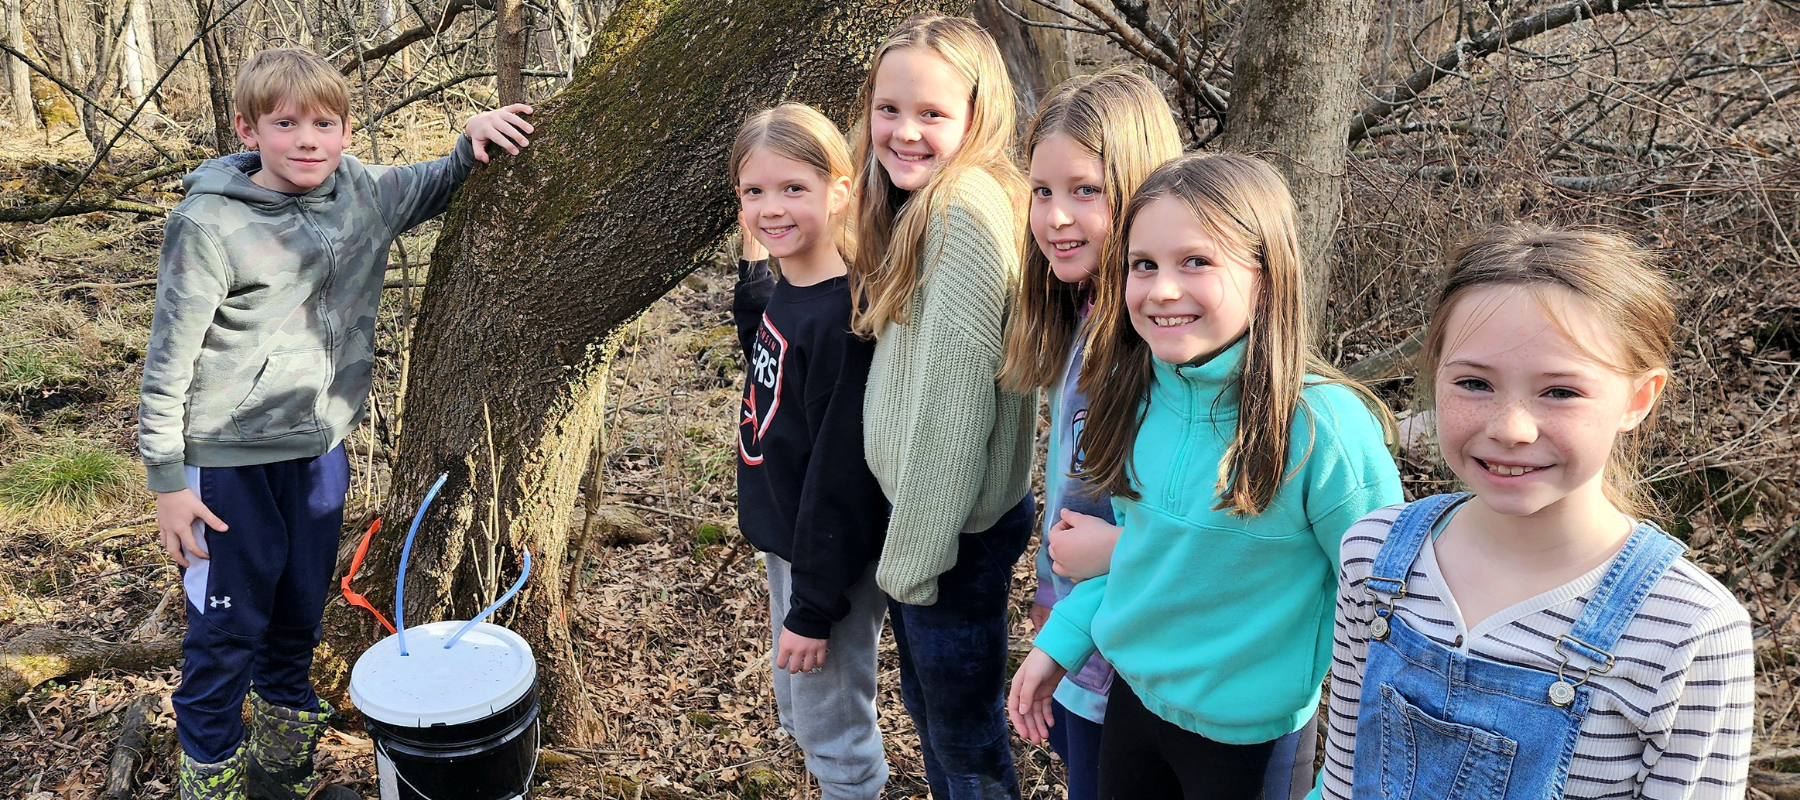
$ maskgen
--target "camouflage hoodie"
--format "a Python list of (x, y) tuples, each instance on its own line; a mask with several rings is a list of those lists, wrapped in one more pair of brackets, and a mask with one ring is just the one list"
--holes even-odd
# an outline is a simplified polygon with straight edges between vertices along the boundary
[(365, 165), (347, 154), (327, 180), (302, 196), (291, 196), (256, 185), (249, 176), (261, 167), (258, 153), (242, 153), (207, 161), (184, 179), (187, 197), (169, 214), (160, 255), (156, 302), (141, 391), (139, 444), (151, 491), (175, 491), (186, 487), (184, 464), (205, 467), (245, 466), (321, 455), (331, 449), (361, 420), (371, 383), (374, 326), (391, 242), (402, 232), (442, 212), (476, 161), (466, 135), (447, 158), (406, 166)]

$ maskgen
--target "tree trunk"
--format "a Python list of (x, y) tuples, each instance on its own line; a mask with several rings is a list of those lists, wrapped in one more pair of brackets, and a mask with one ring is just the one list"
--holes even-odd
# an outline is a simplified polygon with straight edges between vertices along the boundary
[[(30, 71), (22, 62), (8, 56), (2, 59), (5, 63), (8, 92), (15, 124), (26, 130), (34, 130), (37, 126), (37, 117), (31, 89)], [(0, 21), (7, 45), (18, 52), (26, 52), (22, 11), (23, 0), (0, 0)]]
[(499, 0), (495, 50), (496, 56), (496, 91), (500, 106), (525, 102), (525, 94), (522, 74), (526, 55), (526, 44), (527, 10), (522, 0)]
[[(212, 115), (216, 153), (223, 156), (240, 150), (233, 123), (234, 114), (232, 93), (232, 83), (235, 70), (229, 60), (229, 51), (224, 25), (214, 27), (201, 36), (201, 51), (207, 78), (209, 99)], [(195, 4), (197, 26), (204, 29), (213, 22), (216, 4), (208, 0), (198, 0)]]
[(1350, 115), (1355, 111), (1361, 62), (1375, 6), (1374, 0), (1252, 0), (1246, 5), (1229, 110), (1221, 144), (1224, 150), (1258, 154), (1268, 159), (1289, 183), (1300, 215), (1299, 239), (1306, 269), (1303, 291), (1315, 335), (1322, 322), (1331, 283), (1330, 243), (1342, 208), (1343, 175), (1347, 159), (1346, 140)]
[[(476, 170), (451, 207), (434, 253), (412, 348), (404, 419), (384, 519), (401, 531), (439, 473), (451, 476), (425, 518), (412, 553), (406, 608), (409, 623), (468, 618), (482, 607), (496, 581), (488, 562), (515, 576), (524, 547), (532, 553), (532, 582), (503, 614), (536, 650), (552, 736), (565, 744), (589, 741), (598, 722), (563, 614), (562, 586), (576, 494), (601, 420), (602, 367), (610, 335), (678, 282), (717, 247), (733, 223), (736, 204), (726, 182), (726, 156), (737, 127), (749, 113), (786, 99), (812, 103), (847, 127), (869, 55), (886, 31), (909, 14), (960, 5), (940, 0), (765, 0), (635, 0), (614, 11), (568, 89), (539, 106), (530, 149)], [(361, 580), (375, 603), (392, 602), (401, 537), (388, 535), (372, 548)], [(343, 607), (327, 625), (332, 651), (352, 658), (378, 631), (363, 614)]]
[(1030, 28), (1007, 11), (1009, 7), (1030, 19), (1055, 15), (1027, 0), (975, 0), (971, 7), (972, 14), (994, 39), (1006, 64), (1017, 98), (1016, 108), (1021, 132), (1036, 115), (1039, 103), (1045, 94), (1069, 77), (1068, 55), (1062, 37), (1041, 35), (1061, 32)]
[(127, 93), (135, 106), (143, 103), (148, 85), (147, 74), (152, 82), (158, 71), (154, 51), (154, 41), (150, 31), (145, 0), (127, 0), (127, 16), (122, 36), (121, 68)]

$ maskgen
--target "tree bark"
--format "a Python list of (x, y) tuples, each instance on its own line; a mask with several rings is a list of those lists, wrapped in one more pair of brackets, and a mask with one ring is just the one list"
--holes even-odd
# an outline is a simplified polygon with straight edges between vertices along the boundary
[[(216, 153), (220, 156), (236, 152), (240, 149), (233, 122), (234, 114), (232, 92), (235, 70), (231, 60), (229, 41), (224, 24), (213, 27), (201, 35), (201, 55), (206, 74)], [(196, 25), (203, 30), (213, 21), (218, 5), (210, 0), (195, 0)]]
[(1264, 156), (1286, 178), (1300, 213), (1299, 239), (1306, 270), (1303, 293), (1315, 334), (1323, 323), (1332, 269), (1329, 246), (1341, 213), (1348, 124), (1355, 107), (1362, 58), (1375, 5), (1374, 0), (1251, 0), (1246, 4), (1229, 110), (1221, 142), (1222, 149)]
[[(31, 89), (29, 68), (15, 58), (5, 57), (5, 62), (8, 91), (15, 123), (26, 131), (37, 128), (37, 117)], [(22, 11), (23, 0), (0, 0), (0, 19), (7, 46), (21, 52), (26, 52)]]
[(525, 102), (523, 71), (526, 54), (526, 32), (528, 13), (522, 0), (499, 0), (495, 50), (496, 54), (496, 92), (501, 106)]
[[(891, 27), (912, 12), (960, 10), (960, 3), (928, 0), (766, 0), (634, 0), (613, 12), (570, 86), (538, 108), (531, 148), (476, 170), (453, 203), (435, 249), (412, 348), (405, 410), (385, 518), (399, 531), (440, 472), (451, 476), (421, 525), (408, 576), (407, 618), (414, 623), (471, 616), (498, 582), (486, 563), (516, 575), (522, 548), (532, 552), (532, 582), (503, 615), (536, 649), (550, 733), (562, 743), (583, 743), (594, 735), (598, 721), (564, 617), (562, 591), (574, 502), (600, 421), (607, 338), (713, 253), (734, 221), (734, 199), (726, 184), (726, 157), (737, 127), (748, 114), (785, 99), (812, 103), (847, 127), (872, 48)], [(401, 537), (385, 537), (369, 553), (363, 589), (374, 602), (392, 602)], [(333, 653), (361, 653), (378, 629), (352, 609), (341, 609), (328, 625)]]

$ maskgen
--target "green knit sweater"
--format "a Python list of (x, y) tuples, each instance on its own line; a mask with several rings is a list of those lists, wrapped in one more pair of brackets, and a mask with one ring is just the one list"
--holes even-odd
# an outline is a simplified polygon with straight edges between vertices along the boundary
[(879, 586), (900, 603), (930, 605), (938, 599), (936, 578), (957, 563), (959, 533), (986, 531), (1027, 494), (1038, 398), (1001, 389), (995, 379), (1002, 360), (1004, 322), (1012, 284), (1019, 270), (1018, 232), (1009, 197), (995, 178), (973, 169), (952, 186), (943, 210), (933, 215), (926, 228), (920, 283), (911, 300), (909, 323), (887, 322), (879, 332), (865, 397), (864, 446), (868, 462), (893, 508), (877, 575)]

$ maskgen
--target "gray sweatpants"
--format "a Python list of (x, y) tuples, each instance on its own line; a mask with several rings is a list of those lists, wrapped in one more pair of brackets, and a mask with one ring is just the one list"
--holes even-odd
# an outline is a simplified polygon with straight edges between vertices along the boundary
[[(886, 598), (875, 582), (875, 562), (850, 590), (851, 611), (831, 629), (824, 666), (816, 672), (792, 673), (775, 666), (772, 654), (773, 683), (781, 724), (805, 752), (805, 764), (819, 782), (823, 800), (877, 800), (889, 775), (876, 713), (877, 673), (877, 646), (887, 607)], [(771, 553), (764, 553), (769, 585), (772, 646), (778, 641), (791, 593), (790, 563)]]

